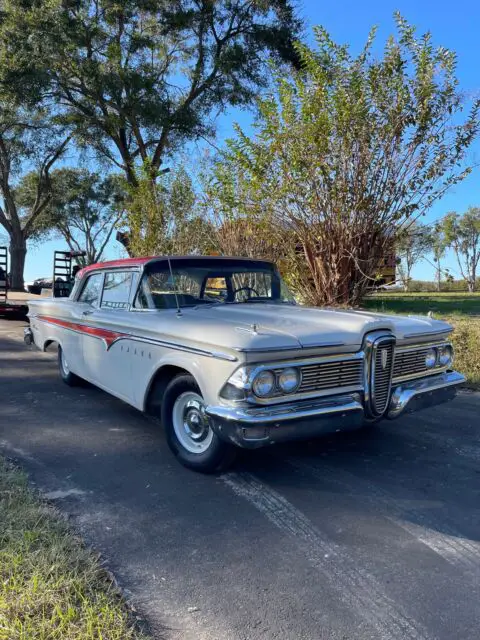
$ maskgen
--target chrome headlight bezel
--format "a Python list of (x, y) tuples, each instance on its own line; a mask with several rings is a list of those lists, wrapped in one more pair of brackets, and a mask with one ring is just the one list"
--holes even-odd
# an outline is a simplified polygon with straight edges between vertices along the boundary
[(448, 344), (438, 348), (438, 366), (442, 367), (442, 368), (446, 367), (450, 367), (453, 363), (454, 357), (454, 351), (452, 345)]
[[(251, 387), (252, 391), (257, 397), (262, 398), (266, 398), (271, 396), (274, 394), (276, 387), (276, 380), (275, 373), (268, 369), (263, 369), (256, 374), (251, 381)], [(259, 387), (260, 384), (267, 384), (266, 389), (261, 391)], [(263, 382), (260, 381), (263, 379)]]
[[(293, 393), (299, 388), (301, 381), (301, 370), (297, 367), (287, 367), (282, 369), (277, 372), (277, 379), (276, 381), (278, 390), (282, 393), (287, 395)], [(287, 384), (285, 381), (285, 377), (287, 377), (290, 376), (290, 382), (293, 384)]]
[(437, 348), (433, 347), (429, 348), (425, 355), (425, 367), (427, 370), (431, 370), (435, 368), (437, 366), (438, 358), (438, 352)]

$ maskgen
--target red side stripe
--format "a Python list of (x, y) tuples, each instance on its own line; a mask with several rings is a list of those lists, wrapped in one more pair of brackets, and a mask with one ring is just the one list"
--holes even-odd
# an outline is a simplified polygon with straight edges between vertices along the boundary
[(48, 316), (39, 315), (38, 319), (48, 323), (52, 324), (72, 330), (104, 340), (108, 349), (115, 340), (122, 337), (128, 337), (128, 334), (121, 333), (105, 329), (68, 321)]

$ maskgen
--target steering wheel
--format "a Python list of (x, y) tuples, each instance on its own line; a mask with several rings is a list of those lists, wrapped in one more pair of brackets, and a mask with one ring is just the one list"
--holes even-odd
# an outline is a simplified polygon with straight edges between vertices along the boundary
[[(248, 286), (244, 286), (237, 289), (233, 291), (233, 297), (235, 300), (237, 293), (238, 293), (242, 291), (251, 292), (252, 292), (258, 297), (259, 297), (259, 293), (252, 287)], [(252, 297), (250, 294), (244, 299), (247, 300)]]

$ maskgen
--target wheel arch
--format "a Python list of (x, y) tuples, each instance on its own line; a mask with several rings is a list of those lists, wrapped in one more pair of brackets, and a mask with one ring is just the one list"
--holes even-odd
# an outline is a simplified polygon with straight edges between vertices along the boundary
[(188, 375), (192, 376), (199, 387), (200, 385), (194, 372), (182, 364), (174, 364), (168, 363), (160, 366), (153, 374), (147, 387), (144, 397), (142, 410), (146, 413), (150, 415), (154, 414), (158, 415), (160, 411), (164, 393), (168, 385), (173, 379), (179, 375)]
[(47, 351), (48, 347), (53, 344), (57, 344), (57, 347), (61, 347), (63, 349), (62, 341), (57, 338), (49, 338), (43, 340), (42, 349), (43, 352)]

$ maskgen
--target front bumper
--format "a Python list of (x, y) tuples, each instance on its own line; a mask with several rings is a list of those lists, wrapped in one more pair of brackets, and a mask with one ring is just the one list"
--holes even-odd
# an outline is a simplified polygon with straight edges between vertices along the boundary
[[(287, 403), (273, 406), (237, 407), (227, 406), (208, 406), (206, 412), (210, 418), (212, 428), (220, 438), (245, 448), (257, 448), (269, 444), (313, 437), (323, 434), (360, 428), (366, 420), (362, 394), (355, 393), (307, 401)], [(400, 384), (393, 387), (388, 408), (384, 416), (393, 419), (405, 413), (436, 405), (454, 399), (457, 387), (465, 381), (465, 377), (453, 370), (444, 373)]]

